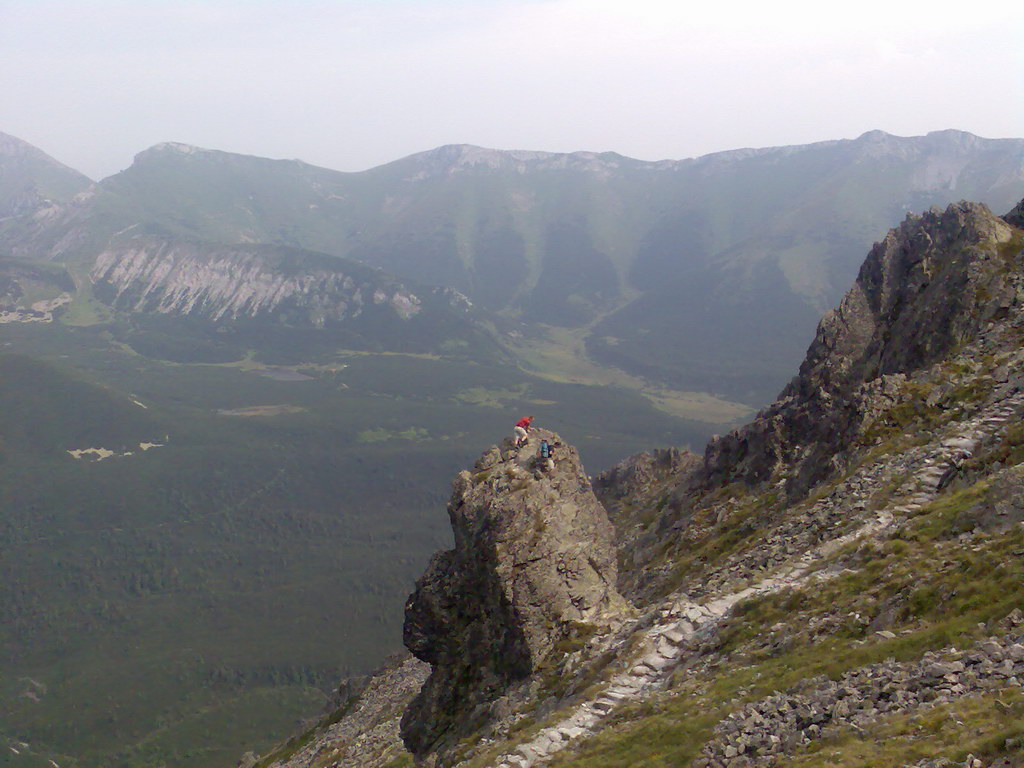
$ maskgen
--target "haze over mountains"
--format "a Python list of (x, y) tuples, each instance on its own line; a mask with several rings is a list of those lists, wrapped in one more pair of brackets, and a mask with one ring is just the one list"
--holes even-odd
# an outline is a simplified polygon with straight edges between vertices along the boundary
[[(262, 243), (288, 246), (358, 260), (419, 284), (453, 287), (502, 321), (505, 330), (551, 326), (574, 329), (593, 359), (680, 389), (715, 392), (757, 405), (774, 395), (801, 354), (820, 312), (837, 299), (876, 234), (897, 222), (904, 212), (964, 199), (980, 200), (999, 210), (1011, 206), (1024, 178), (1022, 140), (989, 140), (953, 130), (905, 139), (874, 130), (854, 140), (721, 153), (685, 161), (641, 162), (611, 153), (554, 154), (449, 145), (359, 173), (334, 172), (297, 161), (268, 160), (165, 142), (139, 154), (132, 165), (68, 203), (73, 185), (50, 197), (65, 206), (5, 227), (6, 249), (14, 256), (91, 265), (111, 244), (147, 234), (222, 244)], [(160, 245), (134, 243), (147, 252)]]
[(0, 217), (4, 218), (22, 213), (36, 211), (45, 201), (64, 202), (91, 185), (91, 181), (87, 177), (61, 164), (30, 144), (0, 132)]
[(83, 766), (219, 766), (246, 747), (257, 747), (318, 706), (341, 672), (364, 670), (397, 645), (402, 601), (431, 551), (448, 541), (438, 516), (448, 478), (526, 412), (577, 444), (588, 471), (599, 471), (630, 453), (656, 445), (700, 445), (770, 399), (788, 379), (811, 338), (821, 309), (835, 302), (873, 241), (911, 210), (968, 197), (1005, 211), (1024, 189), (1024, 139), (991, 140), (947, 130), (911, 139), (873, 132), (851, 141), (722, 153), (692, 160), (648, 163), (609, 153), (555, 154), (449, 145), (359, 173), (341, 173), (290, 160), (271, 160), (168, 143), (141, 152), (129, 168), (96, 184), (16, 138), (0, 135), (0, 539), (7, 590), (0, 594), (0, 648), (0, 734), (33, 743), (36, 753)]

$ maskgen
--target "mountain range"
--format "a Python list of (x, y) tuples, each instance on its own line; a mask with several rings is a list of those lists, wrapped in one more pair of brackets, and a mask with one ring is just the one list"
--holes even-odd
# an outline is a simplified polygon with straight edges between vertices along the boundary
[[(810, 374), (786, 386), (824, 308), (836, 301), (874, 239), (908, 211), (969, 196), (1006, 209), (1022, 188), (1022, 140), (988, 140), (948, 130), (911, 139), (873, 132), (852, 141), (725, 153), (687, 161), (641, 162), (610, 153), (553, 154), (448, 146), (355, 174), (168, 143), (146, 150), (122, 173), (94, 183), (15, 138), (0, 135), (0, 541), (6, 589), (0, 599), (0, 733), (10, 745), (0, 764), (215, 768), (250, 746), (261, 751), (295, 719), (321, 706), (338, 676), (364, 672), (399, 645), (403, 598), (432, 551), (451, 542), (436, 515), (446, 479), (527, 412), (577, 446), (562, 482), (579, 486), (627, 454), (655, 445), (697, 446), (738, 424), (780, 391), (804, 410), (775, 410), (755, 428), (716, 441), (707, 462), (708, 503), (693, 514), (676, 482), (696, 459), (674, 449), (636, 458), (594, 485), (615, 523), (620, 595), (643, 601), (762, 530), (717, 505), (714, 487), (757, 485), (782, 467), (794, 495), (821, 486), (823, 473), (839, 470), (860, 445), (803, 439), (860, 430), (831, 379)], [(936, 298), (903, 315), (899, 275), (877, 267), (863, 278), (872, 312), (904, 316), (891, 349), (915, 350), (912, 329), (965, 314), (939, 311)], [(843, 381), (875, 381), (950, 351), (944, 347), (889, 357)], [(513, 626), (496, 635), (535, 655), (586, 643), (583, 634), (530, 640)], [(504, 685), (530, 663), (446, 672)], [(886, 390), (900, 404), (865, 440), (917, 419), (918, 407)], [(423, 682), (425, 668), (405, 658), (395, 667), (406, 702)], [(963, 290), (1004, 298), (991, 284), (962, 282), (941, 287), (950, 304)], [(493, 482), (532, 488), (527, 456)], [(932, 220), (895, 238), (917, 254), (914, 237), (943, 240)], [(686, 530), (696, 555), (665, 550), (666, 530)], [(424, 747), (454, 735), (423, 721), (412, 741)], [(945, 337), (968, 343), (978, 329), (955, 322)], [(973, 208), (941, 222), (988, 221)], [(971, 394), (965, 386), (937, 396), (939, 404)], [(580, 618), (542, 609), (536, 622)], [(544, 538), (542, 523), (507, 532)], [(430, 694), (419, 712), (451, 703)], [(834, 337), (823, 336), (818, 353), (828, 360)], [(608, 552), (592, 558), (608, 581)], [(578, 548), (566, 562), (591, 570)], [(417, 647), (437, 659), (426, 631)]]
[[(611, 153), (551, 153), (493, 150), (463, 145), (442, 147), (359, 173), (341, 173), (290, 160), (269, 160), (165, 142), (139, 154), (129, 168), (83, 191), (77, 174), (45, 198), (43, 180), (26, 199), (48, 200), (32, 214), (6, 219), (0, 233), (0, 254), (36, 261), (59, 261), (88, 271), (114, 243), (152, 235), (218, 247), (257, 244), (281, 246), (352, 259), (387, 271), (395, 280), (452, 288), (468, 297), (503, 332), (499, 339), (515, 357), (542, 369), (551, 347), (681, 390), (709, 392), (758, 406), (776, 394), (810, 338), (817, 316), (837, 300), (875, 236), (910, 211), (970, 198), (1003, 210), (1014, 203), (1024, 182), (1024, 140), (987, 140), (955, 130), (904, 139), (875, 130), (855, 139), (800, 146), (726, 152), (684, 161), (642, 162)], [(8, 136), (4, 157), (39, 155)]]

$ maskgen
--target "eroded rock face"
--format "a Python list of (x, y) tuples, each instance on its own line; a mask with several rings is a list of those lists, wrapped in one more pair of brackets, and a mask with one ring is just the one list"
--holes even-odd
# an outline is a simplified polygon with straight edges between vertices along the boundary
[(703, 468), (702, 456), (685, 449), (656, 449), (631, 456), (592, 479), (595, 494), (607, 511), (616, 531), (618, 556), (620, 565), (618, 587), (621, 594), (632, 601), (636, 598), (639, 585), (647, 579), (648, 571), (643, 566), (663, 538), (672, 535), (667, 528), (651, 524), (651, 510), (660, 510), (676, 488), (687, 485)]
[(891, 397), (894, 379), (942, 360), (956, 345), (975, 336), (992, 321), (1006, 315), (1021, 298), (1015, 270), (1008, 269), (1009, 262), (1020, 258), (1019, 232), (980, 204), (961, 202), (941, 211), (935, 209), (923, 215), (911, 215), (871, 250), (852, 289), (847, 293), (839, 307), (824, 316), (797, 377), (751, 424), (707, 444), (702, 485), (707, 488), (738, 481), (750, 484), (766, 480), (785, 468), (787, 491), (796, 497), (840, 467), (847, 440), (854, 436), (876, 396)]
[(695, 455), (685, 449), (667, 448), (636, 454), (625, 459), (615, 466), (594, 478), (593, 482), (595, 491), (606, 507), (618, 500), (648, 499), (654, 486), (666, 479), (679, 479), (681, 475), (693, 469), (695, 461)]
[[(455, 548), (435, 555), (407, 603), (403, 641), (415, 656), (433, 665), (431, 676), (402, 719), (402, 736), (414, 755), (442, 749), (489, 718), (491, 704), (516, 683), (535, 673), (554, 652), (557, 643), (589, 625), (599, 625), (622, 610), (626, 604), (615, 590), (616, 566), (613, 530), (606, 513), (594, 495), (575, 450), (553, 433), (535, 429), (528, 444), (516, 452), (507, 445), (488, 449), (470, 472), (462, 471), (455, 480), (448, 510), (455, 537)], [(538, 454), (541, 439), (555, 445), (554, 463), (546, 467)]]
[(292, 264), (281, 258), (272, 259), (258, 249), (239, 246), (208, 246), (139, 237), (107, 248), (98, 255), (90, 275), (115, 307), (140, 312), (183, 315), (196, 314), (215, 320), (264, 317), (273, 314), (289, 313), (299, 324), (321, 327), (355, 318), (373, 306), (389, 307), (401, 320), (409, 320), (421, 312), (422, 300), (399, 283), (389, 284), (368, 270), (363, 275), (347, 273), (339, 261), (321, 257), (316, 264)]

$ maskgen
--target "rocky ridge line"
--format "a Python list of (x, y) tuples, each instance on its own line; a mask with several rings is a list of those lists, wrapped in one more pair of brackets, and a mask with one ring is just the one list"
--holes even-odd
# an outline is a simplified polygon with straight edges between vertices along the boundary
[(936, 208), (920, 216), (911, 215), (872, 249), (839, 307), (824, 316), (796, 379), (749, 424), (708, 444), (699, 487), (709, 491), (735, 481), (752, 486), (776, 476), (785, 480), (784, 488), (790, 500), (799, 500), (816, 484), (836, 474), (849, 461), (851, 444), (871, 415), (872, 383), (885, 377), (919, 371), (945, 358), (957, 345), (974, 338), (991, 322), (1005, 316), (1018, 296), (1013, 273), (999, 268), (1002, 247), (1011, 247), (1018, 232), (982, 205), (963, 202), (941, 211)]
[[(640, 702), (665, 686), (678, 666), (701, 652), (704, 641), (711, 637), (733, 608), (741, 601), (788, 589), (799, 589), (811, 583), (837, 575), (841, 569), (817, 570), (836, 552), (845, 545), (871, 537), (879, 539), (903, 522), (907, 514), (938, 498), (940, 478), (946, 475), (947, 468), (968, 457), (979, 444), (993, 439), (1001, 428), (1024, 417), (1024, 393), (1018, 393), (994, 404), (951, 434), (942, 437), (905, 483), (892, 506), (864, 518), (865, 510), (845, 509), (847, 515), (861, 515), (859, 526), (852, 532), (832, 538), (826, 537), (823, 543), (774, 569), (773, 574), (742, 590), (717, 592), (704, 596), (700, 602), (684, 596), (674, 596), (661, 607), (659, 618), (653, 627), (644, 631), (639, 650), (625, 671), (612, 677), (602, 693), (575, 706), (574, 711), (554, 725), (547, 727), (498, 761), (494, 768), (531, 768), (542, 765), (573, 742), (595, 733), (620, 704)], [(817, 504), (830, 512), (835, 504), (830, 497)], [(827, 518), (838, 524), (847, 523), (842, 517), (830, 514)]]

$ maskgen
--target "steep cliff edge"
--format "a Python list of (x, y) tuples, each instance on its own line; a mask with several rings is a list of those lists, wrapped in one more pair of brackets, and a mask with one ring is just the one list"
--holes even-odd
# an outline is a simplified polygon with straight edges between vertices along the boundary
[(702, 485), (709, 488), (737, 481), (753, 484), (776, 476), (784, 479), (789, 497), (798, 497), (845, 465), (847, 448), (874, 413), (872, 402), (891, 377), (910, 374), (945, 358), (956, 346), (969, 342), (994, 319), (1005, 318), (1012, 303), (1019, 300), (1019, 275), (1008, 266), (1021, 247), (1020, 233), (979, 204), (962, 203), (908, 218), (870, 251), (855, 283), (838, 308), (826, 314), (796, 378), (751, 424), (708, 444)]
[[(498, 544), (525, 553), (545, 540), (525, 521), (549, 514), (543, 503), (519, 523), (512, 502), (522, 483), (543, 489), (544, 473), (496, 449), (474, 473), (457, 479), (450, 512), (457, 537), (456, 549), (436, 556), (408, 607), (407, 642), (434, 667), (431, 679), (404, 714), (403, 736), (414, 752), (379, 764), (482, 768), (653, 768), (670, 765), (716, 768), (900, 766), (1024, 767), (1024, 335), (1024, 236), (1016, 213), (1000, 219), (982, 206), (963, 203), (909, 219), (875, 246), (842, 305), (824, 318), (797, 378), (750, 425), (711, 442), (703, 457), (671, 450), (633, 457), (592, 483), (617, 524), (618, 589), (633, 609), (610, 610), (619, 598), (611, 590), (591, 629), (573, 636), (564, 593), (514, 588), (514, 569), (502, 570)], [(518, 595), (525, 616), (562, 616), (561, 622), (525, 621), (509, 607)], [(340, 761), (265, 763), (297, 768), (356, 765)], [(529, 645), (523, 627), (540, 630)], [(558, 533), (558, 548), (575, 543)]]
[[(507, 444), (487, 450), (470, 471), (464, 471), (455, 479), (448, 511), (455, 537), (455, 548), (434, 556), (406, 606), (405, 645), (420, 659), (433, 665), (431, 676), (405, 714), (402, 725), (403, 737), (414, 755), (450, 749), (459, 739), (487, 725), (494, 714), (508, 714), (528, 692), (514, 688), (542, 668), (559, 643), (589, 636), (622, 613), (626, 605), (615, 589), (616, 567), (612, 525), (592, 491), (575, 449), (563, 443), (557, 434), (535, 429), (528, 443), (517, 449)], [(537, 453), (542, 439), (554, 447), (554, 457), (549, 465)]]

